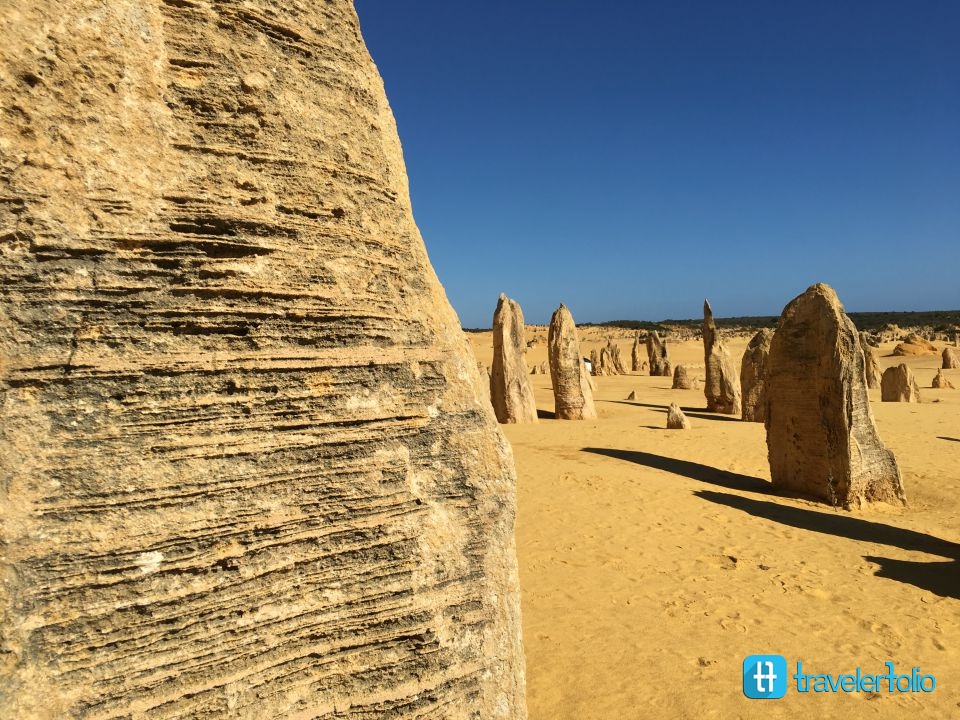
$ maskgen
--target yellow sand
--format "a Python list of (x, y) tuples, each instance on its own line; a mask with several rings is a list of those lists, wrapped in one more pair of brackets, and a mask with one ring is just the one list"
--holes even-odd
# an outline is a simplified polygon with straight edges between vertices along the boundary
[[(541, 420), (537, 425), (503, 426), (514, 448), (518, 474), (518, 542), (530, 719), (534, 720), (642, 718), (960, 718), (960, 578), (957, 543), (960, 538), (960, 390), (930, 390), (940, 357), (891, 358), (892, 343), (881, 348), (881, 367), (905, 361), (916, 373), (924, 404), (880, 403), (878, 390), (870, 393), (880, 437), (897, 455), (910, 503), (906, 510), (883, 506), (852, 513), (822, 504), (770, 495), (764, 426), (704, 413), (703, 390), (671, 390), (671, 379), (636, 375), (595, 378), (598, 421)], [(805, 673), (885, 673), (884, 661), (894, 661), (899, 674), (918, 666), (938, 679), (933, 694), (797, 693), (792, 677), (783, 700), (748, 700), (742, 693), (742, 661), (749, 654), (785, 655), (791, 675), (802, 660)], [(692, 375), (703, 378), (702, 342), (669, 343), (671, 360), (697, 366)], [(691, 410), (691, 431), (665, 431), (665, 408), (672, 400)], [(531, 375), (540, 411), (554, 410), (549, 375)], [(529, 366), (546, 359), (546, 328), (528, 328), (527, 337), (541, 340), (526, 353)], [(489, 366), (492, 353), (490, 332), (470, 335), (477, 358)], [(601, 345), (608, 331), (580, 329), (584, 354)], [(622, 355), (629, 370), (631, 334), (618, 332)], [(749, 337), (726, 341), (738, 363)], [(943, 372), (960, 388), (960, 369)], [(624, 401), (636, 389), (637, 402)]]

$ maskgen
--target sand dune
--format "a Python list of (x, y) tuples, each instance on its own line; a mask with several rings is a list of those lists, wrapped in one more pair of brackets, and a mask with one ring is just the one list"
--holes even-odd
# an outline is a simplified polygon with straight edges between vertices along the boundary
[[(855, 513), (771, 493), (763, 425), (705, 412), (702, 390), (671, 390), (670, 378), (635, 375), (595, 378), (598, 420), (573, 422), (549, 420), (553, 405), (549, 376), (531, 376), (543, 420), (537, 425), (503, 425), (514, 449), (518, 473), (519, 512), (517, 525), (530, 717), (536, 719), (628, 718), (847, 717), (957, 717), (960, 713), (960, 502), (960, 390), (930, 390), (940, 357), (893, 357), (893, 341), (880, 347), (882, 368), (906, 361), (921, 384), (923, 404), (880, 403), (879, 390), (869, 391), (880, 436), (897, 455), (910, 503), (904, 511), (881, 505)], [(916, 666), (937, 677), (934, 694), (788, 694), (782, 701), (748, 701), (740, 689), (743, 657), (761, 652), (785, 655), (791, 674), (800, 659), (806, 673), (884, 672), (888, 660), (903, 674)], [(701, 342), (669, 342), (671, 361), (694, 365), (693, 376), (704, 376)], [(689, 432), (665, 431), (666, 407), (677, 400), (694, 425)], [(528, 365), (546, 359), (545, 328), (529, 327), (528, 338), (541, 340), (527, 351)], [(604, 343), (610, 330), (584, 327), (580, 332), (584, 354)], [(490, 333), (470, 335), (478, 360), (490, 363)], [(738, 362), (749, 338), (725, 338)], [(623, 332), (617, 340), (628, 355), (632, 333)], [(960, 369), (943, 372), (960, 387)], [(623, 400), (634, 389), (638, 400)]]

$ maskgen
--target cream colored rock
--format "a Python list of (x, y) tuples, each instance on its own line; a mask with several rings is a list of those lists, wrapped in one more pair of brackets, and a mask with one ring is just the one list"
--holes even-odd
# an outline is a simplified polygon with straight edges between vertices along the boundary
[(491, 398), (496, 417), (500, 423), (537, 423), (538, 417), (533, 390), (530, 384), (524, 359), (524, 323), (522, 311), (517, 302), (501, 293), (493, 318), (493, 360), (491, 370)]
[(680, 364), (678, 364), (674, 370), (672, 386), (673, 389), (690, 389), (694, 386), (688, 372), (687, 366)]
[(882, 373), (877, 352), (869, 341), (865, 333), (862, 332), (858, 334), (865, 357), (865, 369), (867, 385), (869, 389), (880, 389)]
[(741, 361), (740, 381), (742, 397), (741, 404), (741, 414), (742, 420), (750, 422), (764, 422), (766, 409), (766, 396), (765, 389), (769, 349), (773, 334), (770, 329), (761, 329), (752, 338), (745, 351)]
[(519, 595), (514, 547), (515, 480), (511, 451), (494, 420), (465, 337), (432, 269), (411, 212), (406, 173), (392, 114), (349, 0), (315, 3), (7, 0), (0, 8), (0, 288), (0, 715), (4, 720), (141, 719), (523, 718), (525, 702)]
[(632, 372), (640, 372), (642, 369), (642, 346), (639, 337), (639, 330), (635, 335), (635, 336), (631, 351), (631, 368)]
[(704, 388), (708, 411), (729, 414), (739, 413), (741, 404), (739, 374), (734, 370), (733, 361), (719, 338), (710, 304), (705, 299), (704, 306), (703, 337), (705, 356), (706, 376)]
[(647, 350), (649, 373), (652, 376), (665, 376), (665, 364), (668, 357), (668, 353), (666, 343), (662, 341), (657, 331), (649, 331), (647, 338)]
[(491, 391), (491, 377), (490, 368), (478, 361), (477, 364), (478, 373), (480, 377), (481, 399), (492, 408)]
[(906, 364), (902, 363), (897, 366), (891, 366), (883, 373), (881, 381), (881, 401), (886, 402), (912, 402), (917, 403), (921, 402), (919, 387), (911, 370)]
[(960, 355), (952, 347), (945, 347), (942, 354), (942, 369), (953, 369), (960, 368)]
[(846, 315), (833, 289), (822, 283), (809, 288), (785, 307), (771, 342), (768, 361), (766, 429), (771, 478), (775, 487), (819, 498), (835, 505), (852, 508), (874, 500), (898, 504), (907, 502), (896, 460), (877, 435), (866, 388), (864, 354), (854, 325)]
[(937, 373), (933, 379), (931, 387), (937, 389), (954, 389), (954, 385), (943, 375), (942, 369), (938, 369)]
[(555, 402), (555, 418), (563, 420), (575, 420), (592, 419), (597, 417), (588, 374), (582, 361), (576, 326), (569, 310), (565, 305), (561, 304), (551, 317), (548, 334), (548, 347), (549, 367)]
[(689, 420), (682, 411), (677, 403), (670, 403), (667, 415), (667, 429), (690, 429), (691, 425)]
[(619, 346), (612, 342), (612, 340), (608, 340), (607, 347), (610, 360), (611, 374), (622, 375), (627, 372), (623, 362)]
[(905, 337), (903, 342), (899, 344), (893, 349), (892, 354), (896, 356), (912, 356), (935, 355), (938, 351), (935, 345), (916, 333), (914, 333)]

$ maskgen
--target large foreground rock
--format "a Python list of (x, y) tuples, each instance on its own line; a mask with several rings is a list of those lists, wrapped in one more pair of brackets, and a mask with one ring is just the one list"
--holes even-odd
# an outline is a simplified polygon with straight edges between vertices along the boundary
[(491, 399), (496, 416), (500, 423), (537, 423), (538, 419), (534, 393), (529, 381), (524, 358), (525, 346), (524, 338), (525, 330), (522, 311), (518, 303), (501, 292), (493, 319), (493, 358), (491, 370)]
[(739, 374), (734, 368), (733, 361), (719, 338), (710, 304), (706, 299), (704, 305), (703, 337), (705, 357), (706, 375), (704, 389), (708, 411), (729, 414), (735, 414), (740, 411), (741, 404)]
[(597, 418), (597, 414), (594, 405), (588, 373), (582, 360), (576, 327), (572, 315), (562, 303), (552, 316), (548, 333), (548, 355), (550, 372), (555, 402), (555, 417), (559, 419), (576, 420)]
[(345, 0), (316, 3), (7, 0), (0, 9), (0, 97), (5, 111), (0, 154), (0, 716), (7, 720), (118, 719), (524, 717), (524, 681), (513, 530), (515, 479), (510, 452), (482, 395), (481, 380), (458, 322), (434, 275), (412, 216), (400, 146), (383, 87), (361, 38), (353, 5)]
[(906, 503), (896, 459), (878, 437), (869, 403), (865, 377), (865, 357), (854, 326), (845, 313), (833, 289), (818, 283), (786, 305), (771, 342), (766, 390), (767, 394), (766, 427), (771, 477), (775, 486), (822, 499), (835, 505), (857, 507), (868, 501)]
[(742, 398), (741, 404), (742, 410), (742, 420), (752, 422), (764, 422), (766, 409), (766, 378), (770, 343), (774, 332), (768, 329), (762, 329), (756, 333), (747, 346), (741, 361), (740, 379)]
[(881, 380), (881, 401), (886, 402), (921, 402), (919, 387), (912, 371), (906, 364), (902, 363), (896, 366), (889, 367), (883, 374)]

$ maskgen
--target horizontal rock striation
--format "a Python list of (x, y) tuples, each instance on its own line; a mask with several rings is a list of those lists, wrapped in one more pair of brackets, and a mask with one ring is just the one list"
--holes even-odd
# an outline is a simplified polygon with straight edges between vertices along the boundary
[(513, 534), (515, 480), (509, 447), (499, 432), (459, 324), (435, 278), (411, 215), (405, 171), (393, 119), (350, 2), (71, 2), (13, 0), (0, 8), (0, 95), (5, 113), (0, 156), (0, 536), (0, 707), (4, 718), (523, 718), (524, 686)]

